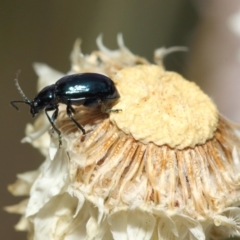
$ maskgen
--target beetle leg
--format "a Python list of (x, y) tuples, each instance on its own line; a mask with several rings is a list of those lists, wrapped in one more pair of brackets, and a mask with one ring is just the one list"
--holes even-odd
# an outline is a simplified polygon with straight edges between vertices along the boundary
[(110, 109), (106, 108), (106, 107), (103, 103), (101, 106), (101, 110), (103, 113), (107, 113), (114, 112), (118, 113), (122, 111), (122, 109)]
[(72, 117), (72, 113), (76, 112), (75, 111), (71, 105), (69, 104), (68, 103), (66, 110), (67, 114), (69, 117), (76, 125), (82, 132), (84, 135), (86, 134), (85, 129)]
[(113, 113), (118, 113), (122, 111), (122, 109), (105, 109), (104, 113), (105, 112), (106, 113), (115, 112)]
[(71, 113), (75, 114), (75, 109), (70, 105), (68, 105), (71, 111)]
[[(61, 140), (62, 136), (60, 130), (55, 126), (54, 122), (56, 119), (58, 115), (58, 105), (57, 107), (55, 106), (51, 107), (49, 107), (45, 108), (45, 112), (47, 117), (53, 128), (57, 133), (59, 137), (59, 146), (63, 145), (62, 144), (62, 141)], [(55, 110), (51, 118), (50, 117), (47, 112), (49, 111), (53, 111), (51, 110)]]

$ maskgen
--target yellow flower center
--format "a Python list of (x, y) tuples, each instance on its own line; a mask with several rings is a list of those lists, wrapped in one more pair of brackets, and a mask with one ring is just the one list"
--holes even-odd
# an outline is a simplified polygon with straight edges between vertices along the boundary
[(217, 127), (218, 121), (218, 112), (216, 107), (209, 97), (203, 93), (199, 87), (194, 83), (186, 80), (178, 74), (173, 72), (168, 72), (156, 65), (140, 65), (120, 70), (115, 76), (114, 81), (121, 97), (119, 101), (114, 107), (114, 109), (121, 109), (122, 112), (115, 114), (111, 114), (110, 119), (113, 122), (123, 131), (127, 134), (132, 135), (135, 139), (145, 143), (153, 142), (157, 145), (167, 145), (173, 148), (182, 149), (186, 147), (193, 147), (198, 144), (202, 144), (212, 137)]

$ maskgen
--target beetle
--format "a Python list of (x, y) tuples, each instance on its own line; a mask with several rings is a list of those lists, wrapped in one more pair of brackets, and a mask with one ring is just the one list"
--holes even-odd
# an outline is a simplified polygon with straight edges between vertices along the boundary
[[(68, 75), (61, 78), (53, 84), (45, 87), (40, 91), (32, 101), (28, 99), (22, 90), (18, 82), (18, 76), (21, 71), (18, 71), (15, 78), (15, 84), (19, 92), (22, 96), (24, 100), (15, 100), (10, 102), (13, 107), (19, 110), (15, 103), (24, 103), (30, 106), (30, 112), (33, 117), (42, 110), (45, 109), (45, 113), (49, 121), (53, 128), (57, 133), (59, 137), (59, 147), (62, 144), (61, 139), (61, 133), (54, 123), (58, 116), (59, 109), (58, 108), (60, 103), (66, 104), (66, 112), (68, 116), (84, 134), (86, 133), (84, 129), (72, 116), (75, 111), (72, 105), (78, 106), (82, 105), (86, 107), (92, 107), (103, 104), (110, 101), (113, 101), (120, 97), (120, 96), (112, 80), (106, 76), (101, 74), (95, 73), (84, 73)], [(117, 112), (120, 110), (111, 110), (111, 109), (104, 112)], [(53, 109), (54, 111), (51, 117), (49, 116), (48, 111), (52, 111)]]

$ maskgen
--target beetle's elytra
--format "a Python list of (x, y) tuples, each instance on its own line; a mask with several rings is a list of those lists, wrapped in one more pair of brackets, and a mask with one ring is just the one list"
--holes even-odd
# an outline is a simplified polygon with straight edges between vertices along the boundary
[[(55, 126), (54, 122), (57, 118), (58, 114), (58, 104), (61, 103), (66, 104), (66, 112), (69, 117), (85, 135), (85, 130), (73, 117), (74, 109), (71, 105), (82, 105), (86, 107), (92, 107), (106, 102), (111, 101), (120, 97), (118, 92), (112, 80), (106, 76), (101, 74), (95, 73), (86, 73), (69, 75), (65, 76), (60, 79), (54, 84), (48, 86), (42, 89), (32, 101), (27, 98), (20, 87), (18, 82), (18, 78), (19, 72), (17, 72), (15, 80), (16, 86), (18, 90), (24, 99), (23, 101), (11, 101), (12, 106), (18, 110), (18, 108), (14, 103), (24, 103), (30, 106), (30, 112), (33, 117), (40, 111), (44, 109), (47, 117), (53, 128), (57, 133), (59, 137), (59, 145), (61, 145), (61, 133), (59, 129)], [(54, 110), (53, 115), (50, 117), (47, 112)], [(118, 111), (117, 109), (112, 111)]]

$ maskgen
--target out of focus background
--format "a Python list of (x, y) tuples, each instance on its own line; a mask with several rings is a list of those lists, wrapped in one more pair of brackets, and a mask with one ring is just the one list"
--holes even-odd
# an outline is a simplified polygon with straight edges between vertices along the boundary
[(0, 102), (1, 108), (0, 141), (1, 145), (0, 174), (0, 239), (26, 239), (26, 233), (16, 232), (13, 227), (18, 221), (19, 216), (6, 213), (2, 210), (4, 206), (16, 204), (22, 199), (11, 196), (7, 191), (7, 185), (14, 182), (16, 178), (16, 174), (35, 169), (41, 164), (43, 157), (37, 151), (27, 144), (21, 144), (20, 140), (24, 137), (25, 124), (32, 121), (28, 106), (22, 105), (19, 113), (8, 104), (12, 100), (22, 100), (13, 82), (16, 71), (21, 68), (20, 83), (27, 96), (31, 99), (35, 96), (37, 79), (32, 67), (32, 62), (43, 62), (62, 72), (67, 72), (70, 68), (69, 56), (75, 39), (79, 37), (83, 40), (82, 48), (84, 53), (89, 53), (96, 49), (95, 39), (102, 32), (104, 43), (110, 49), (117, 49), (116, 37), (118, 33), (122, 33), (127, 47), (134, 53), (152, 60), (154, 50), (162, 46), (187, 46), (190, 51), (174, 53), (166, 57), (166, 62), (167, 69), (179, 72), (192, 81), (196, 81), (206, 93), (210, 95), (224, 116), (240, 123), (240, 17), (240, 0), (230, 1), (208, 0), (130, 0), (84, 0), (32, 1), (0, 0)]

